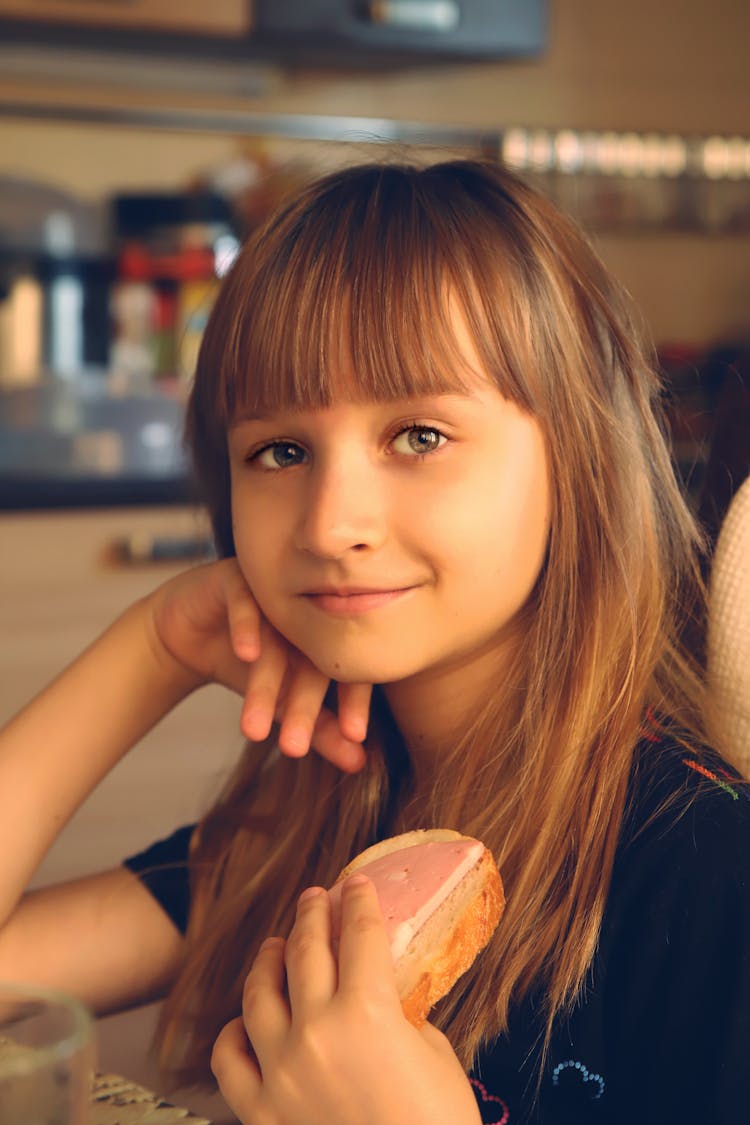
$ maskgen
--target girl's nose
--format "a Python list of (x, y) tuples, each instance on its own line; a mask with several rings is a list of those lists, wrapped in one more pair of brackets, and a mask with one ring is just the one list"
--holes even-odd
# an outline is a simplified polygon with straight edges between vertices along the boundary
[(330, 466), (317, 466), (310, 475), (310, 487), (305, 498), (304, 510), (300, 514), (298, 546), (321, 557), (339, 558), (351, 550), (374, 549), (382, 544), (386, 530), (386, 514), (383, 494), (374, 469), (357, 458), (349, 458)]

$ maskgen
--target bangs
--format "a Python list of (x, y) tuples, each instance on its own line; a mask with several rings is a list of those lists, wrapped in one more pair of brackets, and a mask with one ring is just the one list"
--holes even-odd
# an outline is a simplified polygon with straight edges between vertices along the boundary
[[(529, 392), (519, 373), (528, 377), (528, 356), (516, 357), (518, 316), (507, 274), (514, 261), (499, 262), (496, 230), (488, 237), (488, 225), (498, 228), (496, 208), (484, 207), (461, 184), (455, 165), (434, 168), (365, 167), (330, 176), (284, 210), (242, 251), (231, 280), (229, 300), (234, 309), (232, 338), (223, 342), (218, 401), (223, 404), (222, 426), (240, 414), (327, 407), (341, 400), (376, 401), (465, 391), (477, 377), (490, 378), (507, 397), (529, 407)], [(480, 363), (471, 362), (456, 335), (456, 308), (464, 321)]]

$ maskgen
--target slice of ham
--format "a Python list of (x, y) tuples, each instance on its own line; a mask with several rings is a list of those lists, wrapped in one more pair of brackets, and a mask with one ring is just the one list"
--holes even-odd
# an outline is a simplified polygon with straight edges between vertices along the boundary
[[(470, 870), (479, 862), (484, 850), (479, 840), (459, 839), (419, 844), (397, 850), (358, 867), (357, 872), (367, 875), (374, 883), (391, 945), (391, 951), (394, 963), (402, 956), (414, 936)], [(341, 918), (341, 895), (343, 883), (337, 883), (329, 892), (331, 902), (333, 944), (337, 949)]]

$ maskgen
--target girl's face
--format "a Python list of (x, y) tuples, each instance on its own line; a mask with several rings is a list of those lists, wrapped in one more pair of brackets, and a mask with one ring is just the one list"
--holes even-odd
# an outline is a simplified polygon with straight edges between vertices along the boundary
[(259, 417), (238, 418), (229, 433), (234, 538), (239, 564), (264, 614), (273, 626), (325, 673), (338, 681), (386, 683), (460, 669), (462, 682), (480, 682), (488, 667), (497, 668), (508, 627), (529, 597), (544, 560), (549, 526), (549, 491), (545, 447), (538, 422), (500, 394), (490, 381), (476, 374), (465, 392), (382, 402), (343, 401), (326, 409), (285, 410)]

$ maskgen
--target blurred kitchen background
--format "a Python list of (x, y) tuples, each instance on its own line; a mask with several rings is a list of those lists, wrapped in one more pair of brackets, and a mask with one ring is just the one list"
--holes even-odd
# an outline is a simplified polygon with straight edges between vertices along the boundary
[[(179, 567), (211, 551), (181, 440), (182, 414), (201, 336), (217, 287), (244, 239), (283, 195), (326, 168), (398, 152), (420, 160), (475, 152), (509, 163), (575, 215), (641, 308), (662, 365), (676, 462), (689, 497), (712, 533), (748, 465), (750, 332), (750, 5), (741, 0), (484, 0), (134, 0), (0, 0), (0, 717), (13, 712), (121, 609)], [(122, 763), (72, 822), (40, 872), (40, 880), (65, 877), (112, 862), (201, 812), (240, 748), (237, 701), (212, 688), (187, 702)], [(145, 1053), (150, 1011), (101, 1021), (102, 1066), (157, 1083)]]

